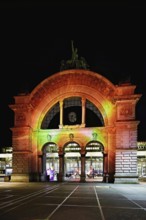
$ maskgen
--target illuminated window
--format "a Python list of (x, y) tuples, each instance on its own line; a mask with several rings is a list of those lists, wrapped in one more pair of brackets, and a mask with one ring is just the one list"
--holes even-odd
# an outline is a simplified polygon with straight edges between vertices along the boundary
[[(63, 125), (81, 125), (82, 121), (82, 98), (80, 97), (70, 97), (63, 100)], [(85, 113), (85, 126), (88, 127), (99, 127), (104, 126), (104, 123), (103, 118), (100, 112), (96, 106), (88, 100), (86, 98)], [(57, 129), (59, 128), (60, 120), (60, 109), (59, 102), (58, 102), (49, 110), (43, 120), (41, 127), (41, 129)]]

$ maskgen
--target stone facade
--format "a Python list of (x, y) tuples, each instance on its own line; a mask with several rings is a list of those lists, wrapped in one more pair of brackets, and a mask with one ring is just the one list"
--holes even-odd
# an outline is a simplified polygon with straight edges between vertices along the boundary
[[(113, 85), (109, 80), (97, 73), (86, 70), (73, 70), (75, 69), (59, 72), (47, 78), (43, 81), (29, 94), (21, 94), (14, 97), (15, 103), (9, 106), (14, 112), (14, 127), (12, 128), (13, 162), (13, 173), (11, 181), (38, 181), (40, 173), (44, 172), (43, 163), (44, 165), (43, 146), (50, 140), (58, 146), (59, 168), (59, 175), (60, 181), (63, 181), (64, 147), (70, 140), (70, 134), (73, 134), (72, 139), (81, 146), (81, 162), (82, 166), (81, 180), (85, 181), (85, 163), (86, 147), (89, 142), (93, 140), (93, 133), (97, 133), (97, 140), (104, 148), (103, 154), (104, 160), (104, 166), (103, 175), (108, 175), (108, 182), (137, 182), (138, 178), (136, 170), (137, 162), (135, 156), (137, 149), (137, 130), (138, 122), (135, 117), (135, 107), (141, 95), (134, 93), (136, 86), (131, 84)], [(82, 112), (81, 123), (70, 126), (63, 123), (63, 101), (70, 97), (80, 97), (81, 99)], [(85, 118), (89, 116), (85, 113), (85, 107), (86, 100), (89, 100), (99, 111), (102, 116), (105, 125), (101, 127), (86, 127), (86, 123)], [(48, 112), (56, 103), (59, 103), (60, 113), (60, 120), (58, 125), (58, 129), (42, 129), (41, 126), (44, 119)]]
[(134, 182), (134, 183), (138, 182), (137, 165), (137, 151), (136, 149), (134, 150), (116, 150), (116, 162), (115, 167), (116, 167), (115, 171), (116, 175), (115, 176), (115, 183), (123, 182), (124, 183), (130, 183)]

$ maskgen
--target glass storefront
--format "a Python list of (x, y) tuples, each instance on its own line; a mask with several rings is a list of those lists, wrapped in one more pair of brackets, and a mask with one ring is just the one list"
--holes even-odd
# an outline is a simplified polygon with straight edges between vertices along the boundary
[[(103, 162), (103, 153), (104, 149), (102, 144), (100, 142), (96, 141), (92, 141), (88, 143), (86, 147), (86, 160), (85, 167), (86, 181), (90, 180), (91, 179), (95, 179), (97, 181), (103, 181), (103, 169), (104, 171)], [(95, 133), (94, 136), (96, 135)]]
[(80, 179), (81, 171), (81, 167), (80, 154), (78, 153), (66, 153), (65, 158), (64, 168), (64, 172), (65, 178), (66, 180), (70, 179), (74, 180), (72, 179), (78, 179), (78, 180)]
[(64, 179), (67, 180), (80, 180), (81, 170), (81, 162), (80, 153), (81, 147), (75, 142), (70, 142), (69, 144), (68, 142), (64, 149), (65, 154), (64, 158), (65, 156), (64, 163)]
[(138, 157), (137, 162), (138, 176), (141, 177), (146, 177), (146, 157), (141, 157), (143, 158), (139, 158)]
[(137, 171), (139, 178), (146, 178), (146, 142), (138, 142), (137, 148), (138, 146), (137, 157)]
[(57, 181), (57, 177), (59, 172), (59, 163), (58, 148), (56, 144), (54, 143), (47, 143), (44, 149), (45, 155), (45, 157), (44, 157), (46, 161), (45, 162), (46, 176), (46, 180), (49, 181)]
[(85, 168), (86, 180), (87, 181), (93, 179), (95, 179), (97, 181), (102, 181), (103, 179), (103, 154), (100, 152), (88, 152), (86, 156)]
[(49, 154), (46, 155), (46, 172), (48, 177), (49, 175), (48, 180), (53, 181), (57, 181), (57, 175), (59, 172), (59, 162), (58, 153), (52, 153), (51, 155)]
[[(104, 171), (103, 162), (104, 158), (103, 157), (103, 147), (100, 143), (96, 141), (92, 141), (88, 143), (88, 145), (84, 148), (86, 149), (85, 154), (81, 156), (81, 152), (81, 148), (79, 144), (73, 141), (67, 142), (63, 149), (63, 154), (62, 156), (63, 160), (61, 159), (62, 162), (60, 164), (59, 153), (58, 148), (55, 143), (47, 143), (44, 148), (45, 157), (44, 158), (45, 167), (46, 173), (46, 177), (47, 181), (57, 181), (58, 179), (59, 172), (62, 168), (58, 166), (63, 166), (62, 174), (63, 180), (70, 181), (79, 181), (81, 180), (81, 176), (85, 178), (85, 180), (89, 181), (90, 180), (102, 181), (103, 179), (103, 169)], [(82, 156), (82, 161), (81, 163), (81, 158)]]

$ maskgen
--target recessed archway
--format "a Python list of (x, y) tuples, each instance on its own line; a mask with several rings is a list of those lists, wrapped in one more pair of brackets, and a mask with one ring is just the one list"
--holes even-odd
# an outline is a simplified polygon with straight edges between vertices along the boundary
[(85, 165), (86, 181), (94, 180), (101, 182), (103, 181), (104, 173), (105, 173), (104, 168), (104, 147), (100, 142), (93, 140), (95, 141), (90, 141), (86, 146), (86, 154)]
[(59, 159), (58, 152), (59, 150), (57, 144), (53, 142), (49, 142), (45, 144), (42, 149), (42, 172), (46, 174), (45, 175), (44, 179), (47, 181), (56, 181), (58, 180), (59, 166)]
[(64, 149), (64, 180), (71, 181), (80, 181), (81, 169), (81, 156), (80, 151), (81, 153), (81, 148), (79, 144), (73, 141), (69, 141), (71, 142), (66, 143), (63, 149)]

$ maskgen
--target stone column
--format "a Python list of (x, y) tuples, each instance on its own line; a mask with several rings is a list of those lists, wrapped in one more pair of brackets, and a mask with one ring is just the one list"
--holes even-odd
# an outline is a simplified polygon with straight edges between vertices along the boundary
[(42, 176), (43, 172), (42, 167), (42, 155), (38, 155), (38, 180), (41, 181), (42, 181)]
[(31, 180), (32, 176), (32, 171), (31, 166), (32, 160), (32, 151), (30, 147), (31, 146), (30, 139), (30, 128), (26, 127), (16, 127), (12, 129), (13, 135), (12, 143), (13, 147), (13, 155), (12, 162), (13, 170), (11, 178), (12, 183), (13, 182), (28, 182)]
[(59, 168), (58, 181), (61, 182), (64, 180), (64, 153), (60, 147), (59, 154)]
[(85, 174), (85, 156), (86, 152), (84, 151), (82, 151), (81, 154), (81, 175), (80, 182), (85, 182), (85, 177), (86, 179)]
[(108, 180), (108, 157), (107, 153), (103, 153), (103, 182), (107, 182)]
[(60, 123), (59, 128), (62, 128), (63, 126), (63, 101), (62, 100), (58, 103), (60, 103)]
[(107, 161), (108, 165), (108, 171), (107, 169), (108, 173), (107, 174), (108, 178), (108, 182), (110, 183), (114, 183), (115, 167), (115, 128), (112, 127), (108, 129), (108, 153), (107, 157), (108, 163)]
[(84, 98), (82, 98), (82, 127), (85, 127), (85, 109), (86, 99)]
[(46, 155), (44, 152), (43, 155), (38, 155), (38, 170), (39, 180), (42, 182), (46, 181), (47, 177), (46, 179)]
[(42, 155), (38, 155), (38, 172), (41, 173), (43, 172), (42, 167), (42, 163), (43, 159), (42, 161)]
[(46, 153), (43, 153), (42, 164), (43, 178), (44, 182), (45, 181), (47, 180), (46, 167)]

